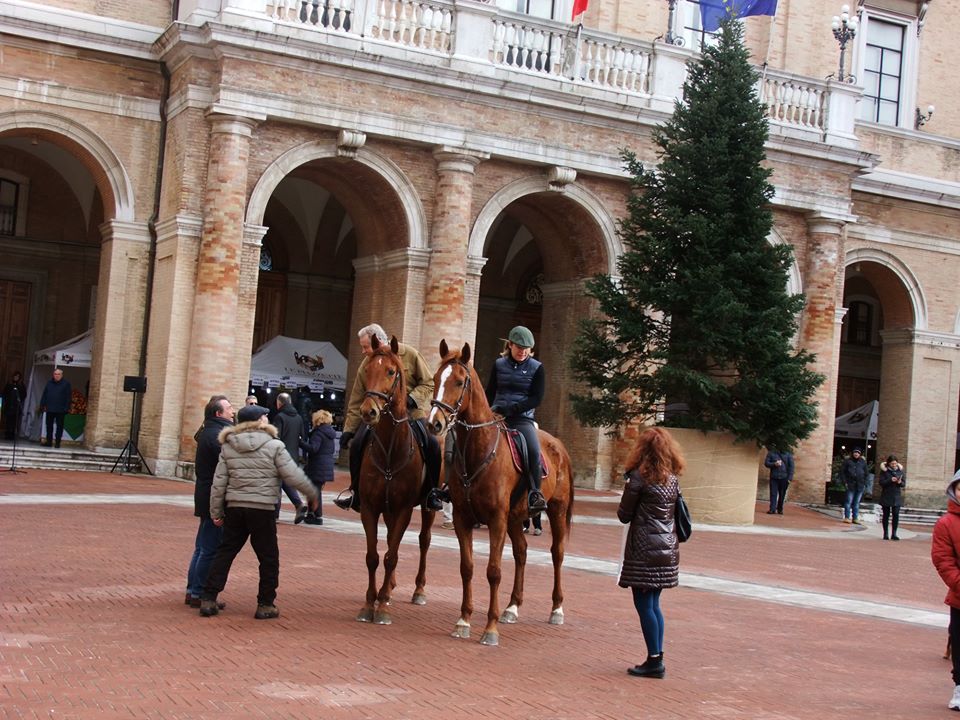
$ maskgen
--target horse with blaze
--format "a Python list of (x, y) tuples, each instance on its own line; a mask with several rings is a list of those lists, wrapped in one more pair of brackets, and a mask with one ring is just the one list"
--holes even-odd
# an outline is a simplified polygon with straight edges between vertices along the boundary
[[(528, 516), (527, 485), (524, 474), (514, 461), (508, 442), (509, 428), (491, 410), (478, 375), (472, 365), (470, 344), (464, 344), (460, 351), (450, 351), (444, 339), (439, 346), (442, 361), (434, 377), (435, 394), (427, 424), (430, 431), (439, 437), (447, 437), (447, 465), (455, 531), (460, 545), (462, 591), (461, 614), (453, 633), (454, 637), (469, 638), (473, 604), (471, 584), (473, 573), (473, 529), (478, 522), (489, 528), (489, 555), (487, 572), (490, 594), (486, 625), (480, 642), (486, 645), (499, 645), (499, 623), (516, 623), (522, 603), (527, 544), (521, 525)], [(574, 493), (570, 459), (561, 441), (542, 430), (538, 430), (546, 469), (542, 484), (552, 538), (551, 548), (554, 576), (550, 624), (563, 624), (561, 572), (565, 539), (569, 535)], [(511, 541), (515, 563), (514, 583), (508, 607), (500, 616), (498, 596), (503, 551), (507, 534)]]
[[(371, 426), (371, 437), (363, 457), (359, 481), (361, 519), (366, 538), (366, 562), (369, 578), (365, 603), (357, 617), (357, 621), (390, 624), (389, 607), (392, 589), (396, 586), (395, 573), (401, 540), (410, 522), (414, 507), (421, 504), (424, 496), (424, 461), (414, 436), (407, 410), (407, 390), (396, 336), (392, 338), (389, 346), (381, 344), (375, 334), (371, 339), (372, 354), (365, 367), (366, 393), (360, 409), (362, 421)], [(431, 529), (436, 512), (423, 508), (419, 538), (420, 558), (415, 590), (411, 602), (418, 605), (425, 605), (426, 559), (431, 540)], [(378, 523), (382, 514), (387, 530), (387, 549), (383, 557), (384, 573), (382, 585), (376, 590), (376, 576), (379, 563), (378, 542)]]

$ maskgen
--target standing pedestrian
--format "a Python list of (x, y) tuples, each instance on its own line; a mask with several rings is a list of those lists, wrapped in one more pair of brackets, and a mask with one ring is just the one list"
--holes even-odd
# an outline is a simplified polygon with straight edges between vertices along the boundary
[[(304, 437), (303, 426), (303, 420), (295, 408), (290, 393), (280, 393), (276, 401), (277, 412), (274, 417), (273, 424), (277, 430), (279, 439), (283, 442), (287, 450), (294, 462), (298, 462), (300, 455), (300, 441)], [(305, 518), (308, 510), (296, 490), (283, 482), (282, 489), (295, 507), (295, 524), (301, 523)], [(279, 517), (280, 502), (278, 498), (276, 509), (276, 516)]]
[(308, 512), (305, 519), (305, 524), (322, 525), (322, 489), (324, 484), (334, 479), (334, 452), (336, 433), (332, 426), (332, 416), (330, 412), (325, 410), (318, 410), (311, 416), (312, 426), (308, 440), (301, 442), (301, 448), (306, 456), (305, 473), (317, 490), (318, 500), (317, 510)]
[(210, 566), (222, 538), (222, 528), (214, 523), (210, 515), (210, 496), (214, 475), (221, 453), (219, 435), (224, 429), (233, 425), (234, 410), (228, 399), (221, 394), (210, 398), (204, 410), (204, 422), (197, 439), (197, 448), (195, 456), (195, 471), (194, 515), (200, 519), (195, 541), (195, 548), (188, 569), (185, 603), (195, 608), (200, 608), (202, 593)]
[(237, 415), (238, 424), (220, 432), (221, 456), (215, 471), (210, 500), (210, 515), (215, 525), (223, 527), (223, 537), (208, 573), (199, 612), (201, 616), (218, 615), (217, 596), (225, 587), (233, 560), (249, 538), (259, 561), (259, 585), (255, 619), (269, 619), (280, 617), (275, 601), (279, 578), (279, 555), (276, 518), (274, 512), (282, 480), (302, 491), (309, 498), (311, 509), (316, 509), (317, 497), (315, 489), (278, 438), (276, 428), (267, 423), (268, 408), (252, 405), (241, 408)]
[(883, 541), (888, 539), (888, 525), (892, 513), (892, 533), (889, 538), (894, 541), (900, 540), (897, 534), (899, 522), (899, 515), (903, 500), (902, 490), (906, 487), (906, 477), (903, 469), (895, 455), (887, 456), (886, 463), (881, 463), (881, 473), (879, 477), (879, 482), (881, 489), (881, 496), (883, 535)]
[(646, 662), (627, 669), (630, 676), (662, 678), (665, 673), (663, 654), (664, 620), (660, 607), (661, 589), (677, 586), (679, 571), (679, 545), (674, 524), (674, 514), (679, 491), (678, 476), (684, 471), (685, 463), (678, 445), (666, 430), (656, 427), (645, 430), (639, 437), (636, 446), (627, 461), (626, 483), (618, 510), (620, 523), (629, 524), (619, 585), (631, 588), (647, 651)]
[(841, 467), (840, 476), (846, 490), (843, 523), (849, 523), (862, 524), (859, 519), (859, 508), (860, 502), (866, 488), (868, 470), (866, 460), (862, 457), (862, 448), (856, 447), (852, 451), (851, 456), (845, 459)]
[(769, 470), (769, 478), (770, 498), (768, 514), (783, 514), (783, 507), (788, 487), (794, 476), (794, 459), (792, 453), (788, 451), (781, 451), (774, 448), (767, 453), (764, 463)]
[[(956, 493), (960, 477), (959, 470), (948, 485), (946, 491), (947, 499), (947, 511), (936, 523), (933, 530), (931, 553), (932, 562), (948, 590), (944, 603), (950, 607), (949, 646), (953, 648), (960, 648), (960, 502)], [(955, 687), (947, 708), (955, 711), (960, 710), (960, 652), (952, 652), (952, 677)]]
[(16, 370), (4, 388), (2, 399), (5, 427), (5, 438), (12, 441), (18, 432), (18, 424), (21, 408), (26, 396), (26, 391), (22, 379), (22, 374)]
[(60, 447), (63, 433), (63, 424), (65, 416), (69, 411), (72, 398), (72, 390), (70, 382), (64, 379), (62, 369), (57, 368), (53, 371), (52, 379), (48, 381), (43, 391), (40, 401), (40, 411), (46, 413), (46, 441), (41, 441), (41, 445)]

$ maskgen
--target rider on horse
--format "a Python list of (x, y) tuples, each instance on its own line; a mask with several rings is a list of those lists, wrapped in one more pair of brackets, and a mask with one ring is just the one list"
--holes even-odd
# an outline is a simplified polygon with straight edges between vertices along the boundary
[[(400, 343), (398, 354), (404, 368), (404, 379), (408, 390), (407, 405), (411, 420), (411, 427), (424, 454), (427, 482), (430, 489), (425, 502), (429, 510), (442, 510), (442, 495), (438, 489), (441, 461), (441, 453), (439, 443), (433, 435), (427, 432), (424, 424), (425, 408), (429, 408), (434, 388), (432, 372), (423, 357), (414, 347)], [(358, 338), (364, 357), (360, 364), (350, 396), (344, 428), (340, 441), (341, 446), (350, 450), (349, 463), (351, 479), (349, 493), (335, 499), (335, 504), (342, 509), (360, 510), (360, 499), (357, 490), (364, 449), (370, 437), (369, 427), (361, 421), (360, 408), (366, 394), (365, 375), (366, 366), (373, 353), (371, 337), (376, 336), (381, 344), (389, 345), (389, 337), (379, 324), (371, 324), (358, 331)]]
[(531, 349), (534, 345), (533, 333), (525, 326), (516, 326), (509, 333), (505, 350), (495, 363), (485, 389), (487, 398), (493, 412), (503, 415), (507, 426), (519, 432), (525, 440), (527, 449), (527, 473), (530, 490), (528, 500), (530, 516), (546, 511), (547, 506), (541, 490), (541, 453), (537, 426), (534, 420), (534, 412), (543, 400), (545, 381), (542, 363), (532, 357)]

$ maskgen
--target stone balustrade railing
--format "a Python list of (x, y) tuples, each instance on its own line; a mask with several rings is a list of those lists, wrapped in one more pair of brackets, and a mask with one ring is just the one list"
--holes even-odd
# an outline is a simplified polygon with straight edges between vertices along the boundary
[[(221, 19), (233, 12), (242, 11), (245, 19), (258, 16), (273, 23), (275, 32), (282, 33), (284, 25), (316, 30), (320, 43), (324, 33), (350, 38), (358, 44), (357, 49), (381, 54), (395, 47), (407, 61), (435, 65), (439, 55), (461, 70), (488, 73), (489, 68), (513, 71), (517, 83), (530, 76), (555, 78), (575, 93), (578, 85), (586, 90), (614, 91), (624, 104), (642, 103), (655, 110), (670, 112), (674, 99), (680, 96), (690, 51), (659, 43), (642, 42), (563, 23), (509, 12), (476, 0), (221, 0)], [(860, 90), (855, 86), (803, 77), (767, 69), (758, 84), (758, 94), (767, 109), (773, 133), (852, 147), (858, 143), (854, 134), (855, 106)]]

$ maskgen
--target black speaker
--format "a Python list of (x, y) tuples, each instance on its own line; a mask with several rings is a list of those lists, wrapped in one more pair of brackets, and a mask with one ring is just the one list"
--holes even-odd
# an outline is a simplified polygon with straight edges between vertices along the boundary
[(142, 376), (124, 376), (123, 389), (124, 392), (144, 393), (146, 390), (147, 378)]

